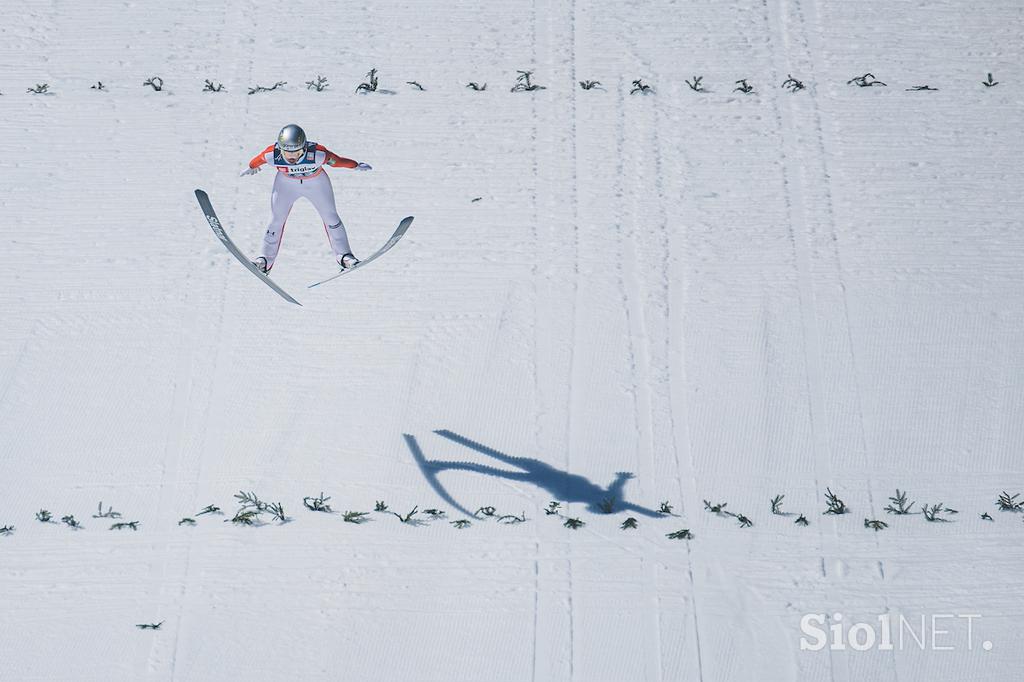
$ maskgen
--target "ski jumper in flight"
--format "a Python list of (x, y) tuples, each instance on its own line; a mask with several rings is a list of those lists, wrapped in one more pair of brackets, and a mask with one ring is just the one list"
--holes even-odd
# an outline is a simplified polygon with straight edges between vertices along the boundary
[(337, 211), (333, 187), (324, 167), (349, 168), (359, 170), (371, 170), (370, 166), (335, 154), (318, 143), (307, 141), (304, 131), (298, 125), (290, 124), (281, 129), (277, 142), (269, 146), (250, 160), (248, 167), (241, 175), (251, 175), (259, 172), (264, 164), (273, 165), (277, 171), (271, 194), (271, 219), (266, 230), (260, 254), (251, 262), (264, 273), (272, 268), (279, 251), (287, 218), (294, 203), (301, 197), (307, 198), (314, 206), (322, 219), (335, 259), (344, 270), (360, 262), (352, 253), (345, 228)]

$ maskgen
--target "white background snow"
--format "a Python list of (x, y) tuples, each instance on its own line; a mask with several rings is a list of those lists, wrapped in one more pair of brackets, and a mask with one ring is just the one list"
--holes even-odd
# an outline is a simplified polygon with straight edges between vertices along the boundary
[[(1018, 680), (1024, 660), (1024, 522), (993, 505), (999, 493), (1024, 491), (1024, 323), (1021, 159), (1024, 154), (1024, 6), (1019, 1), (743, 0), (427, 2), (29, 2), (6, 8), (0, 31), (0, 523), (17, 529), (0, 540), (0, 680)], [(368, 255), (406, 214), (417, 218), (407, 238), (375, 264), (315, 290), (304, 288), (335, 269), (319, 217), (306, 201), (295, 205), (273, 277), (304, 304), (290, 306), (243, 269), (214, 238), (191, 193), (203, 187), (239, 246), (255, 253), (268, 218), (271, 174), (237, 175), (291, 121), (336, 153), (374, 165), (372, 173), (330, 172), (356, 254)], [(888, 650), (800, 651), (802, 615), (841, 613), (840, 626), (902, 615), (929, 640)], [(335, 510), (443, 508), (449, 517), (414, 526), (377, 512), (361, 526), (301, 506), (323, 490)], [(239, 489), (282, 504), (292, 522), (241, 528), (229, 522)], [(959, 509), (943, 523), (883, 511), (898, 486), (914, 501)], [(93, 517), (101, 500), (140, 525), (134, 533)], [(483, 505), (528, 519), (516, 525), (470, 515)], [(34, 520), (39, 509), (77, 517), (83, 529)], [(750, 517), (753, 527), (704, 511), (703, 499)], [(850, 514), (824, 516), (826, 487), (846, 501)], [(547, 89), (511, 94), (518, 69)], [(869, 71), (889, 87), (857, 88), (846, 81)], [(374, 67), (383, 93), (353, 93)], [(596, 503), (618, 491), (615, 514), (601, 514)], [(779, 493), (789, 517), (770, 514), (769, 499)], [(323, 93), (304, 88), (319, 73), (331, 82)], [(250, 96), (247, 88), (280, 82), (284, 89)], [(780, 87), (789, 74), (808, 86), (796, 93)], [(563, 502), (562, 517), (543, 514), (550, 500)], [(155, 75), (166, 81), (161, 93), (141, 84)], [(889, 522), (884, 532), (864, 528), (865, 518)], [(655, 93), (629, 95), (636, 78)], [(214, 503), (228, 516), (195, 515)], [(683, 82), (702, 74), (704, 94)], [(207, 77), (226, 91), (201, 92)], [(745, 77), (755, 93), (732, 92)], [(692, 541), (665, 537), (687, 527)], [(25, 92), (46, 82), (52, 95)], [(653, 513), (668, 500), (675, 516)]]

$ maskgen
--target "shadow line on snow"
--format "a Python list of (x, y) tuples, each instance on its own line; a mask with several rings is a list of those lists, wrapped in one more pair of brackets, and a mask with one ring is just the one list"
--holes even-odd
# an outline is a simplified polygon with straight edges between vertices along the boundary
[(602, 513), (599, 504), (607, 498), (615, 498), (614, 513), (626, 511), (652, 517), (661, 517), (657, 511), (626, 501), (623, 494), (625, 483), (635, 476), (628, 472), (617, 472), (616, 477), (610, 485), (603, 488), (580, 475), (560, 470), (538, 459), (512, 456), (445, 429), (440, 429), (434, 433), (476, 452), (496, 459), (503, 463), (517, 467), (520, 471), (509, 470), (475, 462), (427, 459), (414, 435), (402, 434), (413, 457), (430, 485), (445, 502), (467, 515), (472, 516), (472, 512), (460, 505), (444, 487), (436, 476), (439, 472), (448, 470), (476, 472), (505, 479), (530, 483), (547, 491), (552, 499), (567, 503), (584, 503), (589, 513)]

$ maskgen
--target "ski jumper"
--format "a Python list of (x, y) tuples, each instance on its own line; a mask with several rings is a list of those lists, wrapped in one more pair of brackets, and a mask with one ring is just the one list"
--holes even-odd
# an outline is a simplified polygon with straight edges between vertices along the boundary
[(323, 166), (354, 168), (358, 165), (356, 161), (336, 155), (315, 142), (307, 142), (305, 151), (293, 165), (286, 162), (277, 144), (272, 144), (250, 160), (249, 167), (256, 168), (264, 164), (272, 164), (277, 170), (271, 196), (271, 208), (272, 216), (266, 230), (260, 255), (266, 259), (268, 270), (272, 267), (280, 248), (287, 218), (294, 203), (301, 197), (307, 198), (314, 206), (321, 217), (336, 260), (351, 252), (345, 228), (337, 211), (333, 187)]

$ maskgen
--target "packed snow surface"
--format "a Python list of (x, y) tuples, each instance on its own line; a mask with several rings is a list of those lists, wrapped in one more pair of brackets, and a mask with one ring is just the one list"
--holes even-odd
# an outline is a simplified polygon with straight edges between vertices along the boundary
[[(435, 680), (439, 681), (1018, 680), (1024, 661), (1024, 514), (995, 504), (1024, 491), (1024, 198), (1024, 5), (1017, 0), (788, 0), (240, 2), (27, 2), (6, 11), (0, 30), (0, 314), (0, 525), (15, 529), (0, 536), (0, 680)], [(272, 277), (304, 305), (287, 304), (234, 260), (214, 237), (192, 194), (204, 188), (239, 247), (255, 255), (268, 220), (272, 171), (239, 178), (248, 161), (292, 121), (337, 154), (373, 165), (372, 172), (329, 171), (356, 255), (372, 253), (407, 214), (416, 217), (408, 236), (379, 261), (319, 288), (305, 288), (335, 270), (319, 216), (308, 202), (296, 203)], [(232, 523), (241, 490), (284, 507), (285, 524), (264, 510), (256, 527)], [(885, 512), (898, 488), (915, 505), (907, 516)], [(335, 513), (312, 512), (302, 502), (323, 493)], [(523, 70), (538, 89), (511, 92)], [(849, 512), (825, 515), (831, 491)], [(368, 511), (362, 524), (344, 522), (344, 511)], [(356, 93), (376, 68), (377, 91)]]

